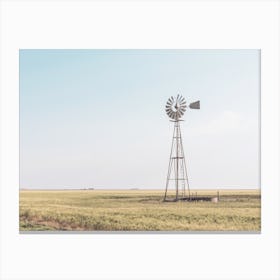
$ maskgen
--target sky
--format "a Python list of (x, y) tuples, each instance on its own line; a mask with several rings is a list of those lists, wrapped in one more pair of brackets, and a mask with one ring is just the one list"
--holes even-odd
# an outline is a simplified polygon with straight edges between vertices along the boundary
[(38, 189), (82, 188), (123, 189), (130, 188), (165, 189), (174, 122), (170, 122), (165, 112), (165, 104), (170, 96), (183, 95), (188, 103), (200, 100), (201, 110), (188, 109), (180, 123), (190, 185), (191, 189), (207, 189), (260, 188), (259, 154), (260, 146), (259, 118), (260, 94), (260, 50), (250, 50), (20, 50), (20, 188)]

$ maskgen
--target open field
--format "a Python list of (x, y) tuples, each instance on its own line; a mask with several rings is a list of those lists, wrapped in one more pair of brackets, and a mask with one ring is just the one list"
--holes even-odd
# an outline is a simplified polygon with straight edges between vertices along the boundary
[[(206, 201), (196, 202), (179, 201), (175, 202), (162, 202), (163, 191), (137, 190), (63, 190), (56, 191), (20, 190), (20, 207), (19, 211), (20, 221), (20, 231), (55, 230), (116, 231), (261, 231), (261, 198), (259, 190), (220, 190), (220, 201), (216, 203)], [(216, 191), (206, 191), (198, 190), (198, 197), (207, 195), (216, 196)]]

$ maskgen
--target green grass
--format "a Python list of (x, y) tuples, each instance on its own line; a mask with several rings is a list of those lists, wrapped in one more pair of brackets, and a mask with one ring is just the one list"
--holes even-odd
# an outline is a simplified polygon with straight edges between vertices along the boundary
[[(261, 205), (260, 190), (242, 190), (220, 191), (220, 203), (206, 202), (188, 202), (184, 201), (172, 202), (162, 202), (163, 191), (132, 190), (122, 191), (81, 190), (67, 191), (37, 191), (21, 190), (20, 195), (19, 223), (21, 231), (73, 230), (98, 231), (261, 231)], [(206, 195), (215, 196), (217, 191), (198, 191), (198, 196)]]

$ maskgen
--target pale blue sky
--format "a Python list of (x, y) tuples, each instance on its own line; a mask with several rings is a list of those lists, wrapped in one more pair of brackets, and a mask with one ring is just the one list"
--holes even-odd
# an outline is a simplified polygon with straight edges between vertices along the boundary
[(201, 110), (187, 110), (181, 127), (191, 188), (259, 188), (259, 108), (260, 86), (260, 50), (20, 50), (20, 188), (81, 188), (85, 187), (108, 188), (160, 188), (164, 190), (170, 150), (173, 124), (169, 121), (164, 109), (167, 99), (172, 95), (182, 94), (189, 102), (201, 100)]

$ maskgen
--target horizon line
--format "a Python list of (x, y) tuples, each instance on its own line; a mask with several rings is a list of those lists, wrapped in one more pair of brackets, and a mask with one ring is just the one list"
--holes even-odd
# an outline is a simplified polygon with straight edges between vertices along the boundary
[[(19, 188), (19, 190), (70, 190), (68, 191), (75, 190), (97, 190), (95, 191), (102, 190), (163, 190), (166, 188), (139, 188), (135, 187), (127, 188), (96, 188), (92, 187), (84, 188), (66, 188), (60, 187), (62, 188)], [(245, 188), (239, 187), (222, 187), (220, 188), (194, 188), (190, 189), (190, 191), (195, 190), (259, 190), (262, 188), (260, 187), (243, 187)]]

